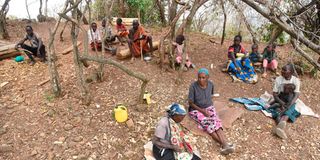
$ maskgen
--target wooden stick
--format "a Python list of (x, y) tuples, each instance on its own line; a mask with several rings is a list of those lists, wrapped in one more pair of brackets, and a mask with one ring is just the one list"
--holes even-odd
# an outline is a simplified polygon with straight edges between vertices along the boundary
[[(142, 40), (138, 41), (140, 42), (140, 49), (141, 57), (141, 61), (143, 61), (143, 51), (142, 46), (143, 48), (142, 44)], [(141, 35), (140, 36), (141, 38)]]
[(49, 79), (47, 79), (43, 81), (39, 83), (38, 82), (38, 86), (41, 86), (45, 84), (51, 80)]

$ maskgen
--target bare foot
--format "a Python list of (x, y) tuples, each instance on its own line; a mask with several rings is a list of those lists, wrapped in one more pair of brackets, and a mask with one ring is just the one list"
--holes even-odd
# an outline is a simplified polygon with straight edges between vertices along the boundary
[(262, 78), (266, 78), (267, 74), (265, 73), (263, 73), (262, 76)]

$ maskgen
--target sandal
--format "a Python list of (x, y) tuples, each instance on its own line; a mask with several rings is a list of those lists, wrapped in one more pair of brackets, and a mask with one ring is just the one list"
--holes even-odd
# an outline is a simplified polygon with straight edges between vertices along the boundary
[(220, 153), (223, 155), (227, 155), (233, 153), (235, 150), (235, 146), (232, 144), (228, 144), (228, 146), (225, 146), (227, 147), (221, 149)]
[(279, 138), (283, 139), (287, 139), (287, 136), (284, 130), (280, 128), (276, 127), (274, 130), (274, 134), (278, 136)]
[(283, 130), (286, 126), (286, 122), (284, 121), (280, 121), (277, 126), (277, 128), (279, 128)]

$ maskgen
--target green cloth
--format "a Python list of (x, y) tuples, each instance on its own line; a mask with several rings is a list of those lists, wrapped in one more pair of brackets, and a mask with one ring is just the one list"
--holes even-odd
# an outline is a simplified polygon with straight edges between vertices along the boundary
[(268, 49), (266, 47), (263, 52), (263, 59), (267, 59), (269, 63), (270, 62), (272, 61), (272, 60), (277, 58), (277, 54), (274, 50), (270, 51), (266, 50)]
[[(288, 116), (290, 121), (293, 122), (295, 122), (296, 118), (300, 116), (301, 114), (294, 108), (296, 108), (295, 105), (297, 104), (292, 104), (294, 105), (291, 105), (289, 109), (283, 114)], [(272, 118), (277, 119), (280, 115), (280, 113), (275, 109), (268, 109), (266, 110), (272, 114)]]

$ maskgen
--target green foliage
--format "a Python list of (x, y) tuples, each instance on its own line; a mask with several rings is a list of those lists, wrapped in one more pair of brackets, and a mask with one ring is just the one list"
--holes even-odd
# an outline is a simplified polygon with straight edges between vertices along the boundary
[(97, 18), (98, 20), (102, 20), (106, 15), (106, 11), (104, 7), (105, 5), (105, 1), (103, 0), (95, 0), (94, 3), (91, 4), (91, 10), (93, 17)]
[(54, 94), (49, 93), (45, 93), (45, 95), (44, 95), (46, 100), (49, 102), (52, 102), (53, 101), (55, 97)]
[[(264, 25), (259, 29), (262, 30), (262, 39), (264, 42), (268, 42), (271, 38), (271, 36), (273, 28), (275, 28), (275, 25), (273, 24), (266, 24)], [(279, 44), (284, 44), (288, 42), (288, 40), (287, 36), (285, 32), (282, 32), (278, 38), (277, 38), (276, 42)]]
[(158, 10), (155, 11), (155, 6), (152, 0), (126, 0), (126, 2), (129, 8), (129, 10), (127, 13), (127, 17), (138, 17), (138, 13), (140, 10), (140, 14), (142, 23), (150, 23), (159, 22), (160, 17), (159, 16)]

